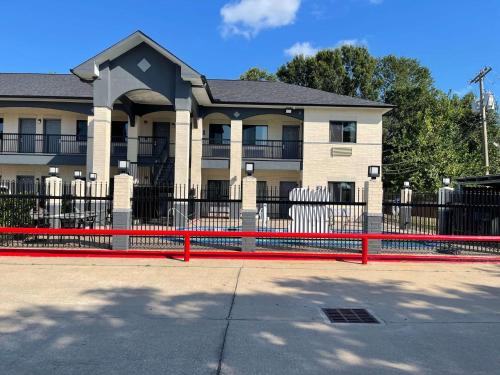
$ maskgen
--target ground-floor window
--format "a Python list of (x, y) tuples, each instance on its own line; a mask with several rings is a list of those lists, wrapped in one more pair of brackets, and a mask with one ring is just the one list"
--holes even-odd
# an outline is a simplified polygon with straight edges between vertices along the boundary
[(354, 202), (355, 196), (354, 197), (355, 191), (355, 182), (329, 182), (328, 184), (330, 195), (331, 200), (335, 202)]

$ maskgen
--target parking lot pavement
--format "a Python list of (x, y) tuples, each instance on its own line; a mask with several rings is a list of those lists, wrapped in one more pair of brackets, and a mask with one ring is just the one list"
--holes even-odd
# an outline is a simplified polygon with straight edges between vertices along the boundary
[[(500, 334), (500, 264), (438, 264), (374, 263), (367, 266), (336, 262), (277, 262), (210, 260), (194, 260), (188, 264), (176, 260), (4, 257), (0, 262), (0, 374), (11, 374), (320, 374), (344, 373), (351, 374), (494, 374), (500, 367), (498, 345)], [(331, 324), (320, 310), (326, 308), (365, 308), (379, 320), (380, 324)]]

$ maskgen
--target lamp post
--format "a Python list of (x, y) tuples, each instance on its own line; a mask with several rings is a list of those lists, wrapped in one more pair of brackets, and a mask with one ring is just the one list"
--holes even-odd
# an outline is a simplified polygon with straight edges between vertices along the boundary
[(59, 173), (59, 168), (54, 166), (50, 166), (49, 169), (49, 176), (53, 177), (57, 177), (57, 176)]
[(249, 162), (245, 163), (245, 169), (247, 176), (252, 176), (254, 173), (255, 166), (253, 162)]
[(368, 169), (368, 177), (369, 177), (373, 180), (374, 180), (379, 177), (380, 177), (380, 166), (369, 166)]
[(122, 160), (118, 162), (118, 171), (122, 174), (129, 174), (130, 168), (130, 161), (126, 160)]

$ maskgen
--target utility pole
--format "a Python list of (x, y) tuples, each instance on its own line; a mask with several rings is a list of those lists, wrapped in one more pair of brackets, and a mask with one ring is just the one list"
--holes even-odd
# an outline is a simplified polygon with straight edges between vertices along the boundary
[(486, 175), (489, 175), (489, 161), (488, 138), (487, 126), (486, 111), (486, 107), (484, 101), (484, 77), (493, 69), (490, 67), (484, 67), (470, 82), (471, 84), (475, 83), (479, 83), (480, 95), (480, 108), (481, 116), (483, 131), (483, 150), (485, 167), (485, 171)]

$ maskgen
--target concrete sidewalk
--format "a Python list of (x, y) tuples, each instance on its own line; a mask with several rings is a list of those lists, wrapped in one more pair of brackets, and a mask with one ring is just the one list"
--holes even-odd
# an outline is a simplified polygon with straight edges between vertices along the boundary
[[(194, 260), (188, 264), (173, 260), (50, 258), (0, 258), (0, 374), (333, 374), (495, 374), (500, 370), (500, 265), (375, 263), (366, 266), (336, 262), (278, 262)], [(367, 308), (382, 322), (377, 325), (328, 323), (321, 311), (322, 307), (344, 307)]]

